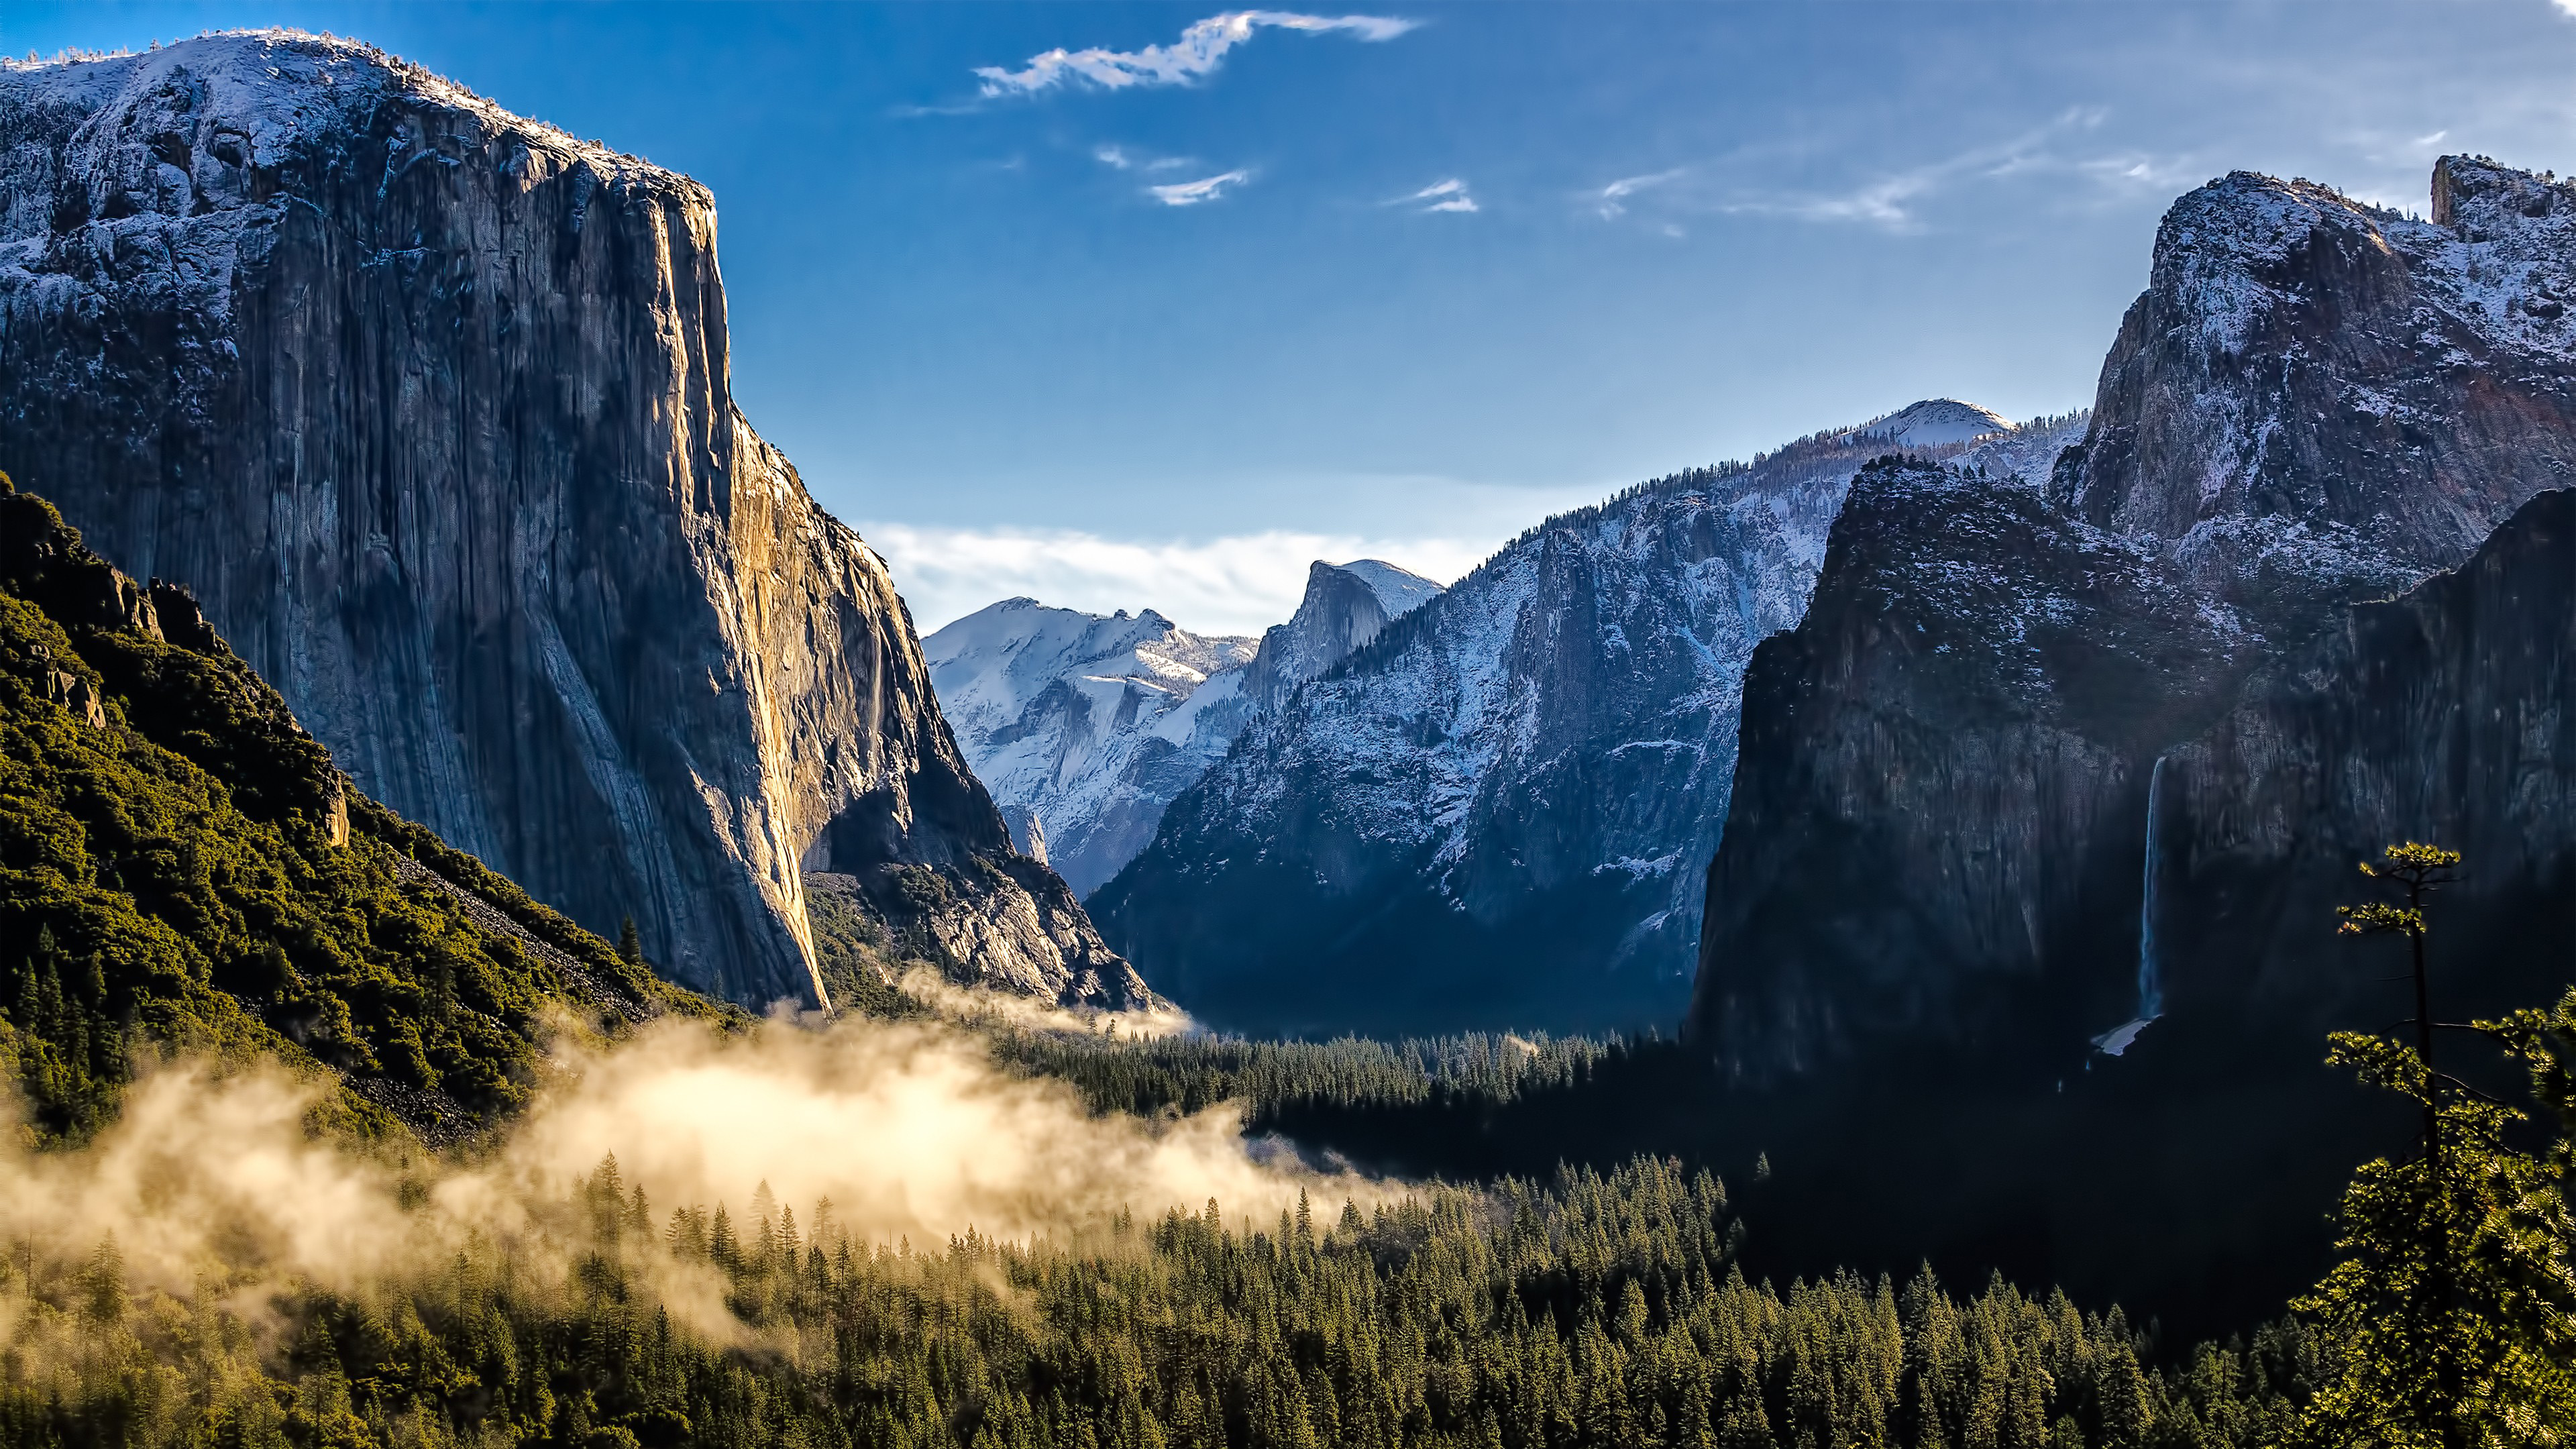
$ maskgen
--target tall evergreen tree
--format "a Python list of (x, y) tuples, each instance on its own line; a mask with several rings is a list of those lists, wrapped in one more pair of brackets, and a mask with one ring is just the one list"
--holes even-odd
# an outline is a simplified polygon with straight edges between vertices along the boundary
[[(2316, 1443), (2447, 1449), (2576, 1443), (2576, 1218), (2570, 1218), (2565, 1110), (2559, 1144), (2546, 1156), (2519, 1149), (2507, 1133), (2526, 1113), (2433, 1066), (2431, 1001), (2425, 899), (2458, 865), (2457, 853), (2412, 843), (2389, 847), (2372, 877), (2397, 883), (2404, 899), (2341, 908), (2345, 933), (2398, 935), (2409, 944), (2415, 1002), (2414, 1041), (2357, 1033), (2335, 1033), (2328, 1061), (2417, 1104), (2422, 1116), (2420, 1149), (2408, 1162), (2373, 1161), (2358, 1171), (2339, 1209), (2338, 1263), (2298, 1308), (2322, 1327), (2339, 1362), (2312, 1404), (2306, 1427)], [(2556, 1107), (2568, 1073), (2566, 1043), (2576, 1037), (2576, 993), (2555, 1014), (2527, 1012), (2503, 1022), (2464, 1025), (2500, 1043), (2527, 1068), (2539, 1099)]]

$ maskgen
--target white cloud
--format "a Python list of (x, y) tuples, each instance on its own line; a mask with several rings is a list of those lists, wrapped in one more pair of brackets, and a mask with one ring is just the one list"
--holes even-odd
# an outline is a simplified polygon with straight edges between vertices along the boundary
[(2555, 0), (2558, 7), (2572, 15), (2576, 15), (2576, 0)]
[(1682, 168), (1615, 180), (1600, 189), (1595, 200), (1596, 210), (1604, 220), (1614, 219), (1625, 213), (1624, 199), (1641, 191), (1660, 186), (1675, 180), (1683, 174)]
[(1397, 205), (1425, 203), (1421, 209), (1427, 213), (1474, 213), (1480, 210), (1462, 179), (1450, 178), (1432, 184), (1411, 195), (1399, 198), (1390, 204)]
[(859, 531), (887, 562), (919, 628), (925, 633), (997, 600), (1019, 596), (1099, 614), (1152, 607), (1190, 630), (1253, 635), (1295, 612), (1311, 561), (1376, 557), (1443, 582), (1451, 582), (1493, 551), (1494, 541), (1441, 538), (1390, 539), (1279, 530), (1193, 542), (1114, 539), (1079, 531), (982, 530), (871, 523)]
[(1225, 53), (1251, 39), (1257, 29), (1268, 27), (1311, 33), (1346, 33), (1364, 41), (1388, 41), (1416, 27), (1418, 22), (1398, 18), (1355, 15), (1327, 17), (1286, 12), (1244, 11), (1216, 15), (1190, 24), (1175, 44), (1150, 46), (1132, 53), (1093, 48), (1073, 52), (1060, 48), (1032, 57), (1022, 70), (983, 66), (976, 69), (984, 96), (1027, 95), (1078, 80), (1106, 89), (1187, 84), (1216, 71)]
[(1117, 170), (1123, 171), (1140, 169), (1151, 172), (1168, 170), (1193, 164), (1190, 158), (1175, 156), (1144, 158), (1117, 145), (1101, 145), (1093, 151), (1094, 159)]
[(1177, 207), (1194, 205), (1216, 199), (1229, 188), (1250, 180), (1250, 171), (1239, 169), (1194, 181), (1152, 186), (1147, 191), (1167, 206)]

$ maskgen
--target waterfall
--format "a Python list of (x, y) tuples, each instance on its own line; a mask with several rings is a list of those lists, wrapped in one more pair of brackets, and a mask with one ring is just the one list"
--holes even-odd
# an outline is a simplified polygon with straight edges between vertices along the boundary
[(2152, 766), (2147, 804), (2139, 953), (2137, 969), (2137, 1020), (2152, 1021), (2162, 1014), (2162, 988), (2157, 929), (2161, 844), (2159, 826), (2162, 775), (2167, 761), (2160, 755)]
[(2163, 1008), (2161, 970), (2156, 931), (2160, 867), (2161, 785), (2165, 759), (2158, 756), (2151, 771), (2147, 806), (2135, 1015), (2130, 1021), (2092, 1038), (2094, 1048), (2107, 1057), (2121, 1057), (2149, 1024), (2160, 1017)]

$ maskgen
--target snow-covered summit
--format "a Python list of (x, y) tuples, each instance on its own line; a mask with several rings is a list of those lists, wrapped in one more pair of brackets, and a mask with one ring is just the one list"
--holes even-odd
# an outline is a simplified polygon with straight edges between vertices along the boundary
[(1306, 599), (1292, 622), (1271, 629), (1265, 639), (1194, 635), (1151, 608), (1102, 616), (1014, 597), (959, 619), (923, 640), (935, 687), (965, 755), (1000, 807), (1025, 853), (1039, 851), (1082, 893), (1109, 879), (1152, 839), (1165, 806), (1225, 752), (1252, 717), (1371, 639), (1389, 622), (1442, 593), (1441, 585), (1390, 564), (1364, 559), (1347, 564), (1313, 563)]
[[(1519, 1024), (1564, 1029), (1623, 1027), (1679, 1014), (1695, 967), (1703, 872), (1727, 815), (1745, 670), (1759, 641), (1800, 621), (1853, 474), (1892, 445), (1881, 421), (1810, 434), (1756, 460), (1674, 474), (1544, 521), (1337, 664), (1290, 688), (1169, 811), (1153, 845), (1090, 901), (1101, 921), (1205, 1020), (1241, 1030), (1401, 1032)], [(2003, 433), (1993, 415), (1951, 404), (1906, 410), (1929, 438), (1943, 418), (1985, 440), (1896, 445), (1959, 468), (1958, 486), (2032, 491), (2082, 419)], [(1299, 617), (1327, 623), (1334, 600), (1375, 603), (1350, 568), (1316, 567)], [(1253, 674), (1288, 656), (1274, 629)]]
[(1919, 450), (1966, 443), (1978, 438), (2009, 431), (2015, 426), (2008, 419), (1982, 406), (1954, 399), (1944, 398), (1921, 401), (1852, 429), (1845, 437), (1853, 443), (1873, 440), (1899, 450)]
[(1444, 591), (1443, 586), (1432, 580), (1380, 560), (1358, 559), (1335, 567), (1356, 576), (1374, 592), (1388, 619), (1400, 617)]
[(1340, 565), (1318, 560), (1311, 565), (1306, 590), (1292, 619), (1268, 630), (1245, 684), (1246, 694), (1266, 709), (1278, 709), (1300, 684), (1315, 677), (1374, 640), (1387, 625), (1445, 592), (1437, 583), (1378, 560), (1364, 559)]
[[(175, 123), (158, 132), (179, 144), (159, 143), (139, 162), (198, 172), (212, 162), (239, 170), (280, 166), (326, 134), (355, 128), (378, 103), (396, 97), (475, 117), (492, 133), (506, 132), (555, 152), (625, 170), (651, 170), (660, 179), (698, 189), (694, 181), (508, 110), (433, 72), (360, 41), (281, 28), (213, 31), (141, 52), (98, 54), (70, 52), (53, 59), (0, 59), (0, 93), (22, 102), (38, 98), (103, 118), (85, 129), (76, 145), (105, 148), (127, 145), (133, 128), (123, 123), (149, 114)], [(395, 154), (384, 159), (389, 177), (413, 158)], [(94, 169), (77, 164), (97, 157), (70, 157), (68, 169)]]

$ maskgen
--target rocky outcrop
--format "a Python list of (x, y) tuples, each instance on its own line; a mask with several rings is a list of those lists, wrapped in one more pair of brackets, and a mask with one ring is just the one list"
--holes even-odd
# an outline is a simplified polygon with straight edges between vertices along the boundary
[(2396, 1003), (2383, 977), (2323, 930), (2334, 906), (2357, 898), (2353, 866), (2395, 840), (2430, 840), (2464, 852), (2468, 869), (2435, 903), (2437, 1012), (2452, 1020), (2543, 1002), (2566, 989), (2576, 953), (2576, 559), (2576, 493), (2559, 489), (2528, 502), (2459, 569), (2436, 576), (2399, 598), (2345, 610), (2292, 677), (2163, 757), (2147, 877), (2152, 979), (2165, 1013), (2224, 1014), (2267, 1023), (2291, 1046), (2312, 1044), (2325, 1029), (2381, 1020)]
[(140, 571), (191, 580), (211, 619), (366, 789), (597, 931), (634, 916), (648, 954), (684, 982), (746, 1002), (816, 994), (802, 872), (945, 871), (1053, 924), (1036, 959), (994, 959), (994, 977), (1075, 989), (1064, 959), (1101, 951), (1063, 885), (1042, 873), (1014, 888), (982, 881), (977, 863), (1012, 854), (1002, 823), (941, 722), (917, 641), (881, 560), (809, 498), (791, 466), (734, 408), (712, 197), (689, 179), (512, 115), (434, 76), (355, 43), (280, 33), (210, 35), (141, 55), (0, 69), (0, 463), (51, 494), (95, 543)]
[(2147, 806), (2154, 763), (2239, 705), (2277, 692), (2347, 602), (2389, 594), (2459, 561), (2523, 499), (2576, 473), (2576, 328), (2559, 311), (2576, 259), (2576, 189), (2478, 161), (2449, 157), (2437, 168), (2435, 221), (2415, 222), (2312, 185), (2236, 173), (2179, 200), (2160, 229), (2150, 289), (2130, 309), (2105, 365), (2090, 431), (2037, 493), (1900, 468), (1862, 490), (1839, 522), (1816, 604), (1794, 635), (1766, 645), (1751, 674), (1735, 811), (1707, 879), (1708, 919), (1690, 1025), (1748, 1079), (1778, 1078), (1944, 1042), (2046, 1084), (2085, 1057), (2091, 1038), (2134, 1018)]
[[(1877, 425), (1816, 435), (1760, 459), (1668, 477), (1540, 525), (1253, 722), (1228, 756), (1171, 806), (1153, 846), (1090, 900), (1106, 934), (1198, 1016), (1242, 1030), (1404, 1032), (1484, 1027), (1625, 1028), (1673, 1020), (1685, 1006), (1696, 949), (1700, 871), (1726, 819), (1742, 672), (1757, 640), (1795, 624), (1805, 609), (1830, 525), (1856, 468), (1891, 446)], [(2060, 421), (1995, 441), (1990, 468), (2045, 467), (2065, 433)]]

